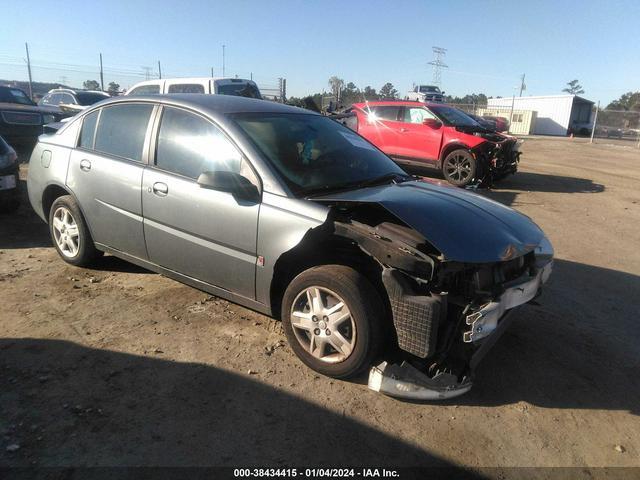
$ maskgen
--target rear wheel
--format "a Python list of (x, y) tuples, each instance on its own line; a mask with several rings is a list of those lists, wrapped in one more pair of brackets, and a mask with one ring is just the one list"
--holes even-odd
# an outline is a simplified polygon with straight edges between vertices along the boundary
[(307, 366), (320, 373), (337, 378), (344, 378), (353, 376), (369, 366), (379, 347), (384, 309), (374, 288), (364, 276), (351, 268), (338, 265), (326, 265), (312, 268), (298, 275), (291, 283), (284, 294), (282, 306), (282, 320), (285, 333), (294, 352)]
[(49, 226), (51, 238), (56, 249), (63, 260), (73, 265), (80, 266), (89, 266), (103, 253), (96, 249), (86, 223), (74, 198), (69, 195), (58, 197), (53, 203), (49, 213)]
[(467, 150), (461, 149), (457, 149), (448, 154), (443, 161), (442, 170), (445, 179), (450, 183), (457, 186), (466, 186), (475, 178), (477, 167), (476, 159)]

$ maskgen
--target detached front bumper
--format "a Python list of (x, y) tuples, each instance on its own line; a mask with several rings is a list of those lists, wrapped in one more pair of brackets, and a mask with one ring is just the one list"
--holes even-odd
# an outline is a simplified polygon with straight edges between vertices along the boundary
[[(537, 251), (540, 256), (533, 275), (511, 282), (499, 297), (465, 316), (465, 324), (471, 328), (462, 334), (462, 342), (473, 345), (474, 352), (469, 361), (469, 373), (473, 372), (482, 359), (507, 329), (513, 318), (512, 314), (517, 307), (529, 302), (539, 295), (542, 286), (548, 279), (553, 268), (552, 249), (546, 238)], [(368, 385), (370, 389), (393, 397), (417, 400), (434, 400), (454, 398), (468, 392), (472, 386), (471, 377), (467, 376), (461, 379), (447, 372), (440, 372), (432, 377), (406, 362), (390, 365), (385, 361), (370, 370)]]

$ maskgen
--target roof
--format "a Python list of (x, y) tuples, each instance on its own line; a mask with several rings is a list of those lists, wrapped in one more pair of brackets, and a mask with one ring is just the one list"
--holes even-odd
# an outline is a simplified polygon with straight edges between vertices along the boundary
[(163, 95), (147, 95), (125, 96), (116, 97), (94, 104), (97, 106), (104, 106), (124, 102), (146, 102), (163, 103), (193, 108), (197, 110), (220, 114), (243, 113), (252, 113), (256, 112), (265, 113), (297, 113), (316, 114), (316, 113), (303, 109), (269, 101), (229, 95), (194, 94), (167, 94)]
[[(557, 94), (555, 95), (529, 96), (518, 97), (517, 95), (514, 101), (523, 100), (551, 99), (569, 98), (573, 98), (576, 100), (592, 104), (596, 103), (586, 99), (577, 95), (569, 94)], [(501, 98), (494, 98), (488, 99), (489, 102), (496, 101), (507, 101), (511, 102), (513, 98), (511, 97), (503, 97)]]
[(372, 101), (366, 102), (354, 103), (353, 106), (360, 109), (365, 109), (368, 105), (369, 107), (376, 106), (425, 106), (424, 102), (412, 101), (407, 101), (388, 100), (384, 101)]

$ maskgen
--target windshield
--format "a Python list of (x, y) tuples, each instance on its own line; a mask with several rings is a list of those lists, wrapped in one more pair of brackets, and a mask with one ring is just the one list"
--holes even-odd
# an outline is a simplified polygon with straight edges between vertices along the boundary
[(223, 95), (241, 96), (244, 97), (260, 99), (262, 98), (258, 89), (256, 86), (250, 83), (230, 83), (232, 84), (217, 85), (217, 93)]
[(77, 92), (76, 97), (80, 105), (85, 106), (91, 105), (100, 101), (110, 98), (109, 95), (95, 92)]
[(14, 103), (26, 105), (35, 105), (27, 95), (24, 91), (14, 88), (0, 88), (0, 102)]
[(429, 106), (429, 108), (445, 125), (452, 126), (461, 126), (478, 127), (479, 125), (475, 120), (465, 113), (455, 108), (447, 106)]
[(234, 120), (265, 156), (285, 181), (296, 196), (301, 196), (357, 187), (380, 178), (393, 177), (406, 177), (406, 173), (389, 158), (353, 131), (330, 119), (319, 115), (301, 114), (252, 113), (233, 115)]
[(420, 92), (423, 93), (440, 93), (440, 91), (438, 87), (432, 86), (420, 86)]

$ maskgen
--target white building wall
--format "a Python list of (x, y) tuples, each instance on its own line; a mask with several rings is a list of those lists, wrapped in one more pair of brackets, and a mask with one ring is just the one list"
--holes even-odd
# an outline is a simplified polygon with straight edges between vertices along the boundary
[[(514, 110), (531, 110), (537, 112), (537, 116), (532, 134), (549, 135), (566, 135), (569, 125), (574, 95), (554, 95), (556, 96), (522, 97), (516, 97), (514, 101)], [(497, 107), (511, 109), (512, 98), (503, 98), (497, 99), (488, 99), (488, 108)]]

